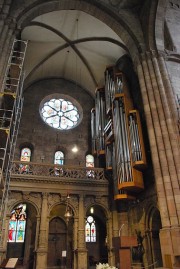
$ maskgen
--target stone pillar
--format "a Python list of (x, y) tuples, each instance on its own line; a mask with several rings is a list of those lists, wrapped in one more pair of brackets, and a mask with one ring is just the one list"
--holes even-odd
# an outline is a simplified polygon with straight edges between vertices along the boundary
[(148, 53), (140, 56), (140, 60), (137, 66), (138, 75), (140, 84), (146, 119), (151, 150), (152, 155), (152, 159), (155, 177), (155, 181), (157, 190), (158, 202), (161, 217), (162, 229), (160, 232), (160, 237), (163, 262), (165, 266), (168, 259), (171, 259), (172, 264), (180, 265), (178, 260), (174, 257), (180, 255), (180, 248), (177, 244), (180, 239), (180, 210), (180, 203), (179, 172), (179, 167), (180, 157), (178, 140), (176, 134), (176, 130), (172, 116), (171, 108), (168, 104), (168, 95), (167, 93), (170, 89), (169, 84), (164, 79), (161, 73), (162, 66), (160, 67), (159, 62), (155, 54)]
[(80, 195), (79, 200), (79, 217), (78, 234), (78, 240), (77, 257), (77, 268), (80, 269), (86, 269), (87, 267), (87, 251), (85, 241), (85, 220), (84, 203), (84, 199), (83, 195)]
[(16, 25), (15, 21), (11, 18), (7, 18), (9, 19), (6, 19), (3, 27), (3, 31), (0, 40), (0, 42), (2, 46), (2, 48), (0, 47), (1, 56), (0, 59), (0, 71), (2, 75), (1, 74), (0, 81), (0, 88), (1, 88), (4, 77), (5, 71), (7, 66), (8, 60), (13, 43), (14, 39), (15, 39)]
[(8, 233), (9, 227), (9, 220), (11, 215), (6, 215), (5, 221), (1, 222), (3, 223), (2, 232), (2, 234), (0, 242), (0, 265), (5, 258), (6, 258), (7, 248)]
[(73, 267), (74, 265), (73, 269), (78, 269), (77, 264), (77, 258), (75, 254), (76, 249), (77, 251), (78, 244), (77, 246), (78, 238), (78, 218), (74, 218), (74, 239), (73, 237), (74, 244), (73, 249), (74, 247), (73, 251), (74, 249), (74, 258)]
[(36, 269), (46, 269), (47, 267), (47, 261), (48, 243), (48, 214), (47, 216), (48, 210), (48, 203), (47, 197), (48, 199), (48, 194), (43, 192), (42, 197), (41, 215), (40, 222), (40, 227), (39, 234), (38, 247), (36, 252), (37, 254), (36, 265)]
[[(175, 99), (174, 92), (170, 79), (167, 68), (165, 61), (165, 59), (162, 54), (160, 54), (157, 60), (158, 60), (160, 70), (163, 81), (166, 86), (167, 92), (166, 90), (166, 95), (167, 101), (169, 105), (172, 114), (172, 118), (174, 121), (175, 125), (177, 125), (178, 119), (178, 114), (177, 107)], [(177, 127), (177, 134), (179, 133)]]
[(106, 225), (107, 229), (106, 227), (107, 231), (107, 241), (108, 257), (108, 262), (110, 265), (114, 265), (115, 263), (115, 253), (114, 251), (112, 237), (113, 239), (113, 231), (112, 216), (108, 218)]
[(113, 232), (113, 237), (118, 237), (119, 235), (119, 224), (118, 215), (117, 211), (113, 211), (112, 214), (112, 218)]

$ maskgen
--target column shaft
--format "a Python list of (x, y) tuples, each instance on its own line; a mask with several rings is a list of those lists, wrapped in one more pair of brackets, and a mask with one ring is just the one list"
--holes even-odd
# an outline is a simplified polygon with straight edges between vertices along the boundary
[(48, 223), (47, 214), (48, 210), (47, 197), (48, 196), (47, 193), (44, 193), (42, 198), (41, 217), (40, 222), (39, 239), (37, 252), (37, 256), (36, 269), (46, 269), (47, 267), (47, 260), (48, 242)]
[(150, 107), (149, 100), (146, 86), (145, 79), (142, 66), (140, 62), (139, 62), (137, 66), (137, 69), (140, 85), (142, 96), (144, 107), (144, 108), (148, 130), (149, 140), (151, 148), (153, 164), (155, 177), (156, 179), (156, 183), (158, 199), (161, 216), (162, 226), (165, 227), (169, 227), (170, 225), (169, 214), (167, 208), (167, 204), (165, 192), (164, 185), (161, 168), (160, 160), (157, 147), (157, 143), (155, 135), (155, 133), (152, 116), (153, 116)]

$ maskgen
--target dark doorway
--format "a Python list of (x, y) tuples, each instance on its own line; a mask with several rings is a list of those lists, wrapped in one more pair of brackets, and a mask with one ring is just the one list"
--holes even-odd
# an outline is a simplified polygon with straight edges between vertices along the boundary
[(62, 255), (63, 251), (66, 251), (66, 242), (67, 232), (66, 223), (61, 218), (57, 217), (56, 217), (50, 221), (49, 228), (48, 250), (48, 263), (47, 261), (48, 266), (56, 266), (59, 268), (61, 268), (66, 262), (65, 258), (61, 257), (64, 255)]

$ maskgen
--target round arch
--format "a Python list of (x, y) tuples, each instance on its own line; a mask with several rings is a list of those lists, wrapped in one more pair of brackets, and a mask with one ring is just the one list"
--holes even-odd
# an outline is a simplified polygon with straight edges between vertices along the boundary
[(147, 256), (149, 264), (154, 264), (159, 267), (162, 266), (162, 258), (160, 244), (159, 234), (160, 230), (162, 227), (160, 214), (159, 209), (155, 206), (157, 205), (150, 205), (148, 208), (146, 217), (145, 221), (146, 225), (147, 247)]
[(57, 10), (79, 10), (89, 14), (95, 17), (110, 27), (122, 40), (127, 47), (130, 52), (131, 56), (135, 55), (138, 52), (142, 52), (144, 49), (144, 44), (142, 31), (139, 31), (139, 25), (138, 21), (134, 20), (130, 21), (128, 18), (128, 14), (124, 13), (123, 16), (118, 14), (115, 9), (113, 11), (112, 7), (101, 3), (97, 1), (92, 4), (87, 1), (76, 1), (72, 0), (67, 2), (66, 0), (59, 1), (56, 0), (52, 1), (46, 1), (44, 4), (44, 1), (38, 1), (35, 3), (26, 3), (23, 8), (15, 9), (14, 10), (11, 15), (17, 22), (17, 26), (20, 31), (29, 24), (35, 17), (45, 13), (51, 12)]
[[(33, 266), (35, 259), (35, 255), (34, 257), (36, 243), (37, 239), (36, 235), (36, 231), (38, 223), (37, 218), (38, 213), (38, 209), (36, 205), (30, 201), (23, 200), (19, 200), (9, 206), (8, 209), (8, 214), (6, 219), (7, 235), (10, 240), (10, 236), (9, 231), (12, 235), (12, 230), (10, 229), (13, 229), (13, 233), (15, 233), (15, 235), (18, 240), (12, 240), (14, 241), (9, 240), (7, 241), (7, 239), (6, 238), (7, 246), (6, 258), (10, 258), (15, 257), (19, 258), (19, 263), (22, 263), (22, 265), (27, 264), (29, 269), (33, 268)], [(24, 206), (21, 212), (20, 210), (20, 214), (15, 211), (17, 213), (13, 213), (14, 217), (10, 220), (10, 214), (12, 210), (17, 208), (20, 204), (24, 205), (26, 205), (26, 209), (24, 212)], [(22, 216), (23, 214), (24, 218), (22, 219), (21, 215)], [(26, 223), (21, 223), (24, 222)]]
[(108, 214), (109, 214), (106, 208), (103, 206), (99, 204), (95, 203), (92, 203), (88, 205), (86, 212), (85, 236), (86, 240), (86, 247), (88, 251), (88, 262), (89, 266), (94, 266), (97, 262), (106, 263), (108, 262), (107, 236), (109, 234), (107, 230), (108, 226), (107, 224)]

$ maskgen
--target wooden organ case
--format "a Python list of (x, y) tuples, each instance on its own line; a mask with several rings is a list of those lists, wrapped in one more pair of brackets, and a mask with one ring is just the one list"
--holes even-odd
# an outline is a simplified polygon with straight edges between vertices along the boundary
[(146, 159), (141, 126), (139, 112), (135, 109), (134, 109), (127, 82), (124, 74), (118, 70), (117, 70), (115, 66), (106, 67), (105, 74), (105, 87), (97, 88), (96, 93), (95, 107), (92, 111), (91, 117), (93, 153), (99, 155), (105, 152), (106, 170), (112, 171), (114, 188), (114, 200), (130, 199), (134, 199), (137, 193), (144, 189), (143, 176), (142, 172), (146, 165)]

